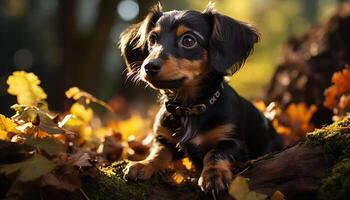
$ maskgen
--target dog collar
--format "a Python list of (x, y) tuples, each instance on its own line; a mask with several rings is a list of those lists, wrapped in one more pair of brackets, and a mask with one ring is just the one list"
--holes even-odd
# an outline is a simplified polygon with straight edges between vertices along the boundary
[(186, 106), (178, 105), (176, 102), (172, 101), (168, 101), (165, 103), (166, 109), (169, 113), (179, 116), (194, 115), (199, 115), (203, 113), (219, 99), (222, 95), (224, 87), (224, 85), (222, 82), (219, 87), (214, 93), (206, 102), (199, 104), (198, 104), (191, 106)]

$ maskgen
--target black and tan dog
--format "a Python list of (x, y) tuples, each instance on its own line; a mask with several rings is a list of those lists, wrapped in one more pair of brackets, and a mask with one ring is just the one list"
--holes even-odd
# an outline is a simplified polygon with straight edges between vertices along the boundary
[(249, 158), (255, 158), (281, 147), (281, 142), (270, 123), (252, 104), (240, 96), (223, 80), (223, 76), (238, 70), (252, 51), (254, 45), (259, 39), (258, 33), (249, 25), (215, 12), (211, 3), (204, 12), (192, 11), (191, 10), (162, 12), (160, 5), (155, 5), (143, 21), (131, 26), (121, 34), (120, 47), (130, 73), (161, 93), (161, 107), (154, 124), (154, 132), (156, 139), (148, 157), (142, 161), (129, 163), (125, 170), (125, 178), (129, 180), (141, 180), (150, 178), (154, 173), (169, 166), (172, 161), (187, 155), (201, 173), (199, 184), (203, 191), (218, 191), (225, 190), (233, 177), (232, 170), (237, 162), (245, 161)]

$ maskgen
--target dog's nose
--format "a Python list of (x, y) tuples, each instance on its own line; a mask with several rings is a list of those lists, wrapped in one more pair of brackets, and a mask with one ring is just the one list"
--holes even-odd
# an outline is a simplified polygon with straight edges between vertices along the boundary
[(148, 76), (153, 77), (159, 73), (161, 68), (161, 66), (159, 62), (151, 61), (147, 63), (144, 67), (145, 67), (145, 71)]

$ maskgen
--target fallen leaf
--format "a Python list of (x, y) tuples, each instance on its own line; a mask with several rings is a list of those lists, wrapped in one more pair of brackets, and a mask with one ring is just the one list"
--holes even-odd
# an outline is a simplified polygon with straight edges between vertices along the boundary
[(12, 116), (12, 120), (16, 122), (20, 125), (24, 125), (29, 126), (31, 125), (26, 123), (30, 123), (35, 126), (36, 126), (41, 130), (47, 132), (45, 133), (54, 134), (62, 134), (66, 132), (66, 131), (58, 125), (59, 121), (56, 120), (56, 116), (51, 116), (51, 114), (47, 112), (49, 111), (42, 110), (39, 108), (35, 106), (29, 106), (15, 104), (15, 105), (11, 106), (12, 109), (16, 110), (16, 115)]
[(99, 153), (103, 155), (107, 160), (111, 162), (113, 161), (117, 161), (121, 156), (123, 152), (124, 147), (122, 144), (122, 137), (120, 133), (114, 132), (113, 134), (104, 138), (104, 141), (100, 146), (97, 151)]
[(85, 152), (80, 151), (70, 155), (67, 159), (66, 164), (78, 167), (88, 167), (92, 166), (91, 162), (91, 158), (89, 154)]
[(0, 165), (0, 174), (11, 175), (9, 174), (18, 173), (16, 179), (17, 181), (26, 182), (35, 180), (39, 178), (53, 170), (55, 168), (56, 164), (39, 154), (36, 154), (31, 157), (21, 162), (10, 164)]
[(87, 108), (82, 105), (83, 104), (78, 103), (74, 103), (71, 107), (70, 109), (70, 113), (77, 117), (77, 118), (81, 120), (85, 123), (88, 124), (92, 120), (94, 113), (92, 109), (91, 108)]
[(229, 190), (229, 194), (235, 198), (237, 200), (263, 200), (267, 199), (267, 195), (255, 192), (250, 190), (249, 187), (248, 183), (248, 179), (241, 176), (237, 176), (232, 182), (230, 185)]
[(64, 172), (60, 174), (55, 175), (57, 174), (50, 173), (46, 174), (42, 179), (42, 185), (45, 186), (50, 186), (55, 188), (58, 189), (66, 190), (72, 192), (79, 188), (81, 184), (79, 174), (71, 168), (70, 170), (64, 169)]
[(32, 73), (28, 73), (24, 71), (17, 71), (7, 78), (7, 83), (9, 86), (8, 90), (7, 90), (9, 94), (17, 96), (17, 101), (19, 104), (26, 105), (30, 105), (34, 106), (35, 105), (39, 102), (47, 98), (47, 95), (39, 85), (40, 81), (37, 76)]
[(0, 114), (0, 140), (4, 140), (8, 139), (7, 134), (10, 132), (14, 133), (18, 133), (19, 132), (16, 128), (16, 124), (10, 119), (6, 117), (5, 116)]
[(30, 137), (27, 137), (26, 144), (30, 145), (34, 147), (44, 151), (51, 156), (54, 155), (56, 155), (60, 153), (65, 151), (65, 147), (64, 144), (53, 138), (33, 138), (32, 136), (28, 136)]
[(85, 107), (92, 102), (96, 103), (104, 107), (112, 113), (114, 113), (114, 112), (110, 105), (109, 105), (105, 102), (97, 98), (91, 94), (85, 91), (80, 89), (77, 87), (72, 87), (65, 92), (67, 98), (72, 98), (77, 101)]

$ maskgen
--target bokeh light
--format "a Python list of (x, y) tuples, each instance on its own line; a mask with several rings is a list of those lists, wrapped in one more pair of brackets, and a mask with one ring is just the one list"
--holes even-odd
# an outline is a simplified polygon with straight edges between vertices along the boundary
[(139, 5), (135, 1), (129, 0), (123, 0), (118, 4), (117, 9), (118, 14), (123, 20), (128, 21), (135, 19), (138, 16), (139, 12)]

